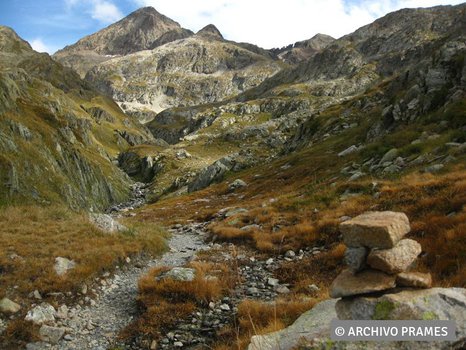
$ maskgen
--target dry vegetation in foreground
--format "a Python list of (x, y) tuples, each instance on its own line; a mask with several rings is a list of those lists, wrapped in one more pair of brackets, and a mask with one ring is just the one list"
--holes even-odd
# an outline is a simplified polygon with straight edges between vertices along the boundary
[[(212, 233), (217, 239), (242, 245), (251, 249), (262, 258), (282, 253), (289, 249), (296, 250), (311, 246), (326, 246), (328, 251), (300, 261), (283, 264), (276, 274), (282, 283), (290, 283), (291, 293), (280, 306), (245, 301), (234, 325), (221, 331), (218, 338), (222, 340), (213, 347), (218, 350), (233, 349), (244, 349), (253, 335), (281, 329), (291, 323), (304, 311), (312, 307), (315, 301), (328, 298), (328, 287), (342, 267), (342, 258), (345, 250), (338, 228), (343, 216), (355, 216), (369, 210), (389, 210), (405, 212), (410, 219), (412, 230), (408, 236), (420, 242), (424, 250), (417, 270), (428, 270), (432, 273), (435, 286), (447, 286), (466, 287), (466, 172), (463, 164), (458, 164), (442, 174), (431, 174), (416, 172), (394, 179), (364, 179), (353, 182), (331, 180), (318, 182), (310, 181), (303, 187), (296, 182), (296, 187), (289, 186), (290, 191), (276, 192), (272, 183), (276, 178), (269, 177), (268, 189), (264, 190), (263, 183), (259, 193), (252, 177), (239, 176), (251, 185), (232, 196), (231, 202), (224, 183), (207, 190), (189, 196), (190, 200), (182, 203), (183, 209), (177, 217), (172, 211), (172, 217), (182, 221), (190, 207), (196, 213), (192, 218), (199, 220), (211, 218), (213, 214), (234, 202), (238, 203), (238, 195), (243, 196), (240, 207), (249, 208), (248, 212), (224, 219), (215, 218), (211, 226)], [(310, 294), (308, 288), (309, 284), (315, 284), (321, 289), (317, 295)], [(148, 220), (154, 213), (145, 208), (141, 216), (142, 220)], [(157, 210), (175, 210), (163, 202), (158, 204)], [(193, 202), (198, 198), (208, 198), (210, 202)], [(240, 229), (251, 224), (260, 226), (250, 229)]]
[[(292, 308), (295, 302), (302, 302), (302, 297), (327, 298), (329, 285), (341, 268), (341, 261), (345, 248), (341, 243), (339, 227), (345, 216), (353, 217), (369, 210), (388, 210), (405, 212), (410, 219), (412, 230), (408, 236), (420, 242), (424, 250), (419, 261), (418, 270), (430, 270), (436, 286), (466, 287), (466, 158), (464, 150), (446, 148), (447, 141), (464, 142), (464, 132), (458, 129), (463, 125), (464, 109), (455, 114), (456, 121), (450, 129), (442, 129), (435, 120), (426, 119), (420, 124), (404, 125), (376, 142), (367, 144), (366, 134), (373, 121), (369, 115), (360, 119), (358, 127), (269, 163), (227, 176), (225, 181), (200, 191), (182, 196), (163, 199), (140, 210), (138, 217), (142, 222), (160, 220), (167, 225), (191, 221), (212, 221), (210, 227), (212, 239), (233, 243), (253, 250), (256, 258), (282, 254), (290, 249), (297, 250), (308, 247), (326, 246), (327, 252), (299, 261), (284, 264), (276, 273), (280, 281), (290, 284), (291, 293), (281, 311), (286, 313), (286, 303)], [(409, 161), (426, 154), (453, 158), (440, 172), (433, 174), (422, 172), (429, 163), (409, 167), (397, 174), (385, 175), (367, 175), (355, 181), (348, 181), (349, 175), (342, 175), (342, 169), (364, 163), (370, 158), (379, 159), (391, 148), (397, 148), (405, 159)], [(238, 316), (237, 325), (221, 333), (223, 341), (217, 344), (218, 349), (244, 349), (252, 334), (278, 329), (293, 321), (299, 314), (287, 313), (294, 316), (283, 320), (271, 313), (264, 312), (266, 321), (259, 316), (243, 314)], [(339, 158), (338, 153), (350, 146), (347, 142), (366, 144), (364, 151)], [(245, 212), (226, 218), (217, 213), (226, 208), (246, 208)], [(248, 185), (231, 193), (227, 185), (238, 178), (244, 180)], [(442, 135), (414, 146), (411, 142), (421, 137), (422, 133)], [(311, 283), (321, 287), (318, 295), (309, 295), (307, 288)], [(438, 120), (446, 119), (444, 113), (439, 112)]]
[(169, 278), (157, 279), (161, 274), (170, 269), (166, 267), (157, 267), (153, 269), (139, 280), (139, 291), (138, 302), (142, 312), (140, 318), (122, 331), (122, 337), (128, 339), (137, 336), (144, 335), (149, 345), (152, 340), (157, 340), (179, 321), (187, 317), (198, 308), (208, 307), (209, 302), (218, 300), (227, 295), (232, 291), (237, 281), (237, 277), (234, 271), (234, 266), (226, 263), (194, 261), (187, 266), (196, 270), (196, 275), (194, 281), (179, 281)]
[(283, 297), (272, 303), (268, 303), (255, 300), (246, 299), (239, 304), (236, 324), (223, 329), (219, 333), (219, 337), (220, 341), (213, 345), (214, 350), (245, 349), (248, 345), (252, 336), (257, 335), (264, 334), (280, 330), (292, 324), (301, 314), (310, 309), (320, 300), (303, 296), (294, 296), (292, 297)]
[[(0, 211), (0, 278), (0, 298), (7, 297), (21, 305), (23, 309), (16, 321), (10, 322), (5, 338), (15, 341), (30, 340), (33, 335), (30, 325), (25, 325), (23, 319), (28, 306), (31, 302), (28, 298), (28, 294), (37, 289), (45, 299), (53, 304), (53, 298), (46, 295), (52, 292), (77, 292), (84, 282), (91, 282), (91, 279), (105, 271), (110, 271), (117, 265), (123, 263), (126, 257), (142, 253), (158, 254), (165, 249), (164, 237), (165, 233), (157, 226), (148, 224), (142, 225), (135, 223), (127, 233), (109, 234), (102, 232), (90, 224), (85, 214), (76, 213), (60, 207), (42, 207), (24, 206), (22, 207), (9, 207)], [(73, 259), (78, 265), (62, 277), (57, 276), (54, 270), (55, 256)]]

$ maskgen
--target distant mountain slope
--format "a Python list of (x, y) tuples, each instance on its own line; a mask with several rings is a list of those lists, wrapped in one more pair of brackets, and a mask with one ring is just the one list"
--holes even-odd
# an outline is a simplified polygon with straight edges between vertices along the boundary
[(280, 70), (281, 66), (278, 62), (223, 40), (219, 36), (197, 34), (189, 38), (169, 43), (150, 51), (143, 51), (110, 60), (95, 67), (87, 74), (86, 79), (94, 84), (102, 91), (113, 97), (124, 110), (134, 113), (143, 120), (147, 120), (157, 113), (169, 107), (186, 106), (217, 102), (228, 97), (232, 97), (257, 85)]
[(245, 93), (239, 100), (246, 100), (264, 96), (307, 93), (317, 96), (346, 96), (360, 93), (381, 79), (395, 74), (412, 65), (418, 64), (420, 60), (430, 60), (433, 52), (447, 41), (451, 41), (455, 45), (463, 45), (466, 34), (466, 3), (455, 6), (440, 6), (423, 9), (404, 9), (389, 14), (358, 30), (335, 41), (323, 50), (294, 68), (286, 69), (273, 77), (264, 81), (261, 85)]
[(0, 84), (2, 93), (0, 97), (0, 204), (64, 202), (75, 208), (81, 207), (102, 209), (114, 202), (122, 201), (128, 196), (130, 179), (112, 163), (116, 156), (131, 145), (152, 142), (153, 138), (143, 127), (126, 116), (112, 100), (97, 93), (73, 71), (58, 64), (47, 55), (37, 53), (10, 28), (0, 26)]

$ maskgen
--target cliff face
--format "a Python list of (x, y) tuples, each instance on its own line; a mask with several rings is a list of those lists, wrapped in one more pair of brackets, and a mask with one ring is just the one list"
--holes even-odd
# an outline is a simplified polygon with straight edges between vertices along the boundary
[(30, 202), (35, 203), (64, 202), (75, 208), (83, 207), (102, 209), (114, 202), (123, 200), (128, 196), (130, 179), (114, 165), (114, 159), (119, 152), (134, 144), (152, 142), (153, 138), (143, 127), (126, 116), (112, 100), (97, 93), (75, 73), (52, 60), (48, 55), (35, 52), (8, 27), (0, 27), (0, 53), (2, 64), (0, 71), (0, 84), (2, 92), (0, 101), (0, 204), (6, 204)]
[(190, 106), (220, 101), (226, 98), (232, 97), (257, 85), (280, 70), (280, 64), (266, 57), (225, 41), (219, 37), (205, 32), (189, 38), (169, 43), (150, 51), (143, 51), (110, 60), (95, 67), (87, 74), (86, 79), (115, 99), (125, 111), (134, 113), (143, 120), (150, 120), (157, 113), (167, 108), (173, 107)]

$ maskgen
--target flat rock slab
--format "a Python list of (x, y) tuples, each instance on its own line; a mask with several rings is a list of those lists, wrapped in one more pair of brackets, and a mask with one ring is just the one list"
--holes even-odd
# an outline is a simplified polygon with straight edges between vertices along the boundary
[(343, 270), (333, 282), (330, 288), (330, 296), (333, 298), (345, 297), (350, 296), (365, 294), (391, 289), (395, 287), (396, 276), (387, 274), (383, 272), (375, 270), (365, 270), (355, 274), (349, 270)]
[(402, 272), (406, 270), (416, 259), (422, 250), (421, 245), (413, 239), (403, 239), (396, 244), (395, 247), (389, 249), (373, 250), (371, 252), (368, 256), (367, 261), (368, 265), (375, 269), (391, 274)]
[[(371, 313), (382, 301), (382, 306), (378, 307), (380, 315), (386, 314), (394, 319), (415, 319), (422, 320), (436, 318), (446, 320), (454, 320), (457, 326), (457, 342), (413, 342), (361, 341), (356, 342), (334, 341), (330, 340), (330, 324), (332, 319), (336, 319), (335, 308), (338, 309), (342, 301), (329, 300), (319, 303), (312, 309), (303, 314), (289, 327), (277, 332), (252, 337), (248, 350), (279, 350), (302, 349), (316, 350), (320, 349), (337, 350), (406, 350), (463, 349), (466, 342), (466, 289), (458, 288), (436, 288), (425, 290), (407, 290), (392, 294), (388, 294), (379, 298), (359, 297), (343, 301), (352, 303), (362, 316), (366, 312), (366, 319), (372, 319)], [(355, 303), (359, 300), (367, 300), (368, 302)], [(366, 307), (367, 311), (362, 310)]]
[(303, 314), (289, 327), (280, 331), (264, 335), (253, 336), (247, 350), (277, 350), (290, 349), (295, 347), (301, 338), (310, 340), (316, 338), (328, 337), (330, 332), (329, 327), (331, 320), (336, 318), (335, 306), (336, 300), (328, 300), (318, 304), (308, 311)]
[(466, 289), (456, 288), (433, 288), (431, 289), (401, 290), (401, 291), (384, 295), (379, 297), (365, 296), (341, 299), (336, 303), (336, 311), (339, 319), (349, 320), (353, 319), (364, 320), (371, 320), (375, 319), (382, 320), (425, 320), (438, 319), (447, 320), (452, 319), (457, 320), (463, 320), (463, 331), (465, 331), (466, 323), (464, 323), (466, 315)]
[(404, 272), (397, 275), (396, 282), (397, 286), (403, 287), (426, 288), (430, 288), (432, 285), (432, 278), (430, 273), (410, 272)]
[(359, 247), (363, 246), (371, 248), (393, 248), (397, 242), (410, 231), (410, 227), (409, 220), (404, 213), (385, 211), (383, 212), (367, 212), (340, 224), (340, 230), (343, 235), (343, 242), (349, 247)]

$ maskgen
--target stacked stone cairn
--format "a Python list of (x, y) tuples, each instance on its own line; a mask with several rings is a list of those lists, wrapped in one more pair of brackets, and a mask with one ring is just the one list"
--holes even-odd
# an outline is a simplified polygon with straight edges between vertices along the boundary
[(403, 213), (387, 211), (383, 212), (367, 212), (340, 224), (340, 230), (343, 236), (343, 241), (347, 247), (345, 254), (345, 262), (348, 267), (332, 283), (330, 293), (332, 298), (342, 298), (336, 305), (337, 316), (341, 319), (350, 319), (358, 316), (349, 314), (347, 305), (358, 303), (358, 297), (362, 299), (373, 296), (379, 297), (387, 293), (391, 293), (410, 288), (430, 288), (432, 282), (431, 275), (427, 273), (413, 272), (417, 257), (422, 251), (420, 244), (414, 240), (402, 238), (410, 231), (409, 218)]

